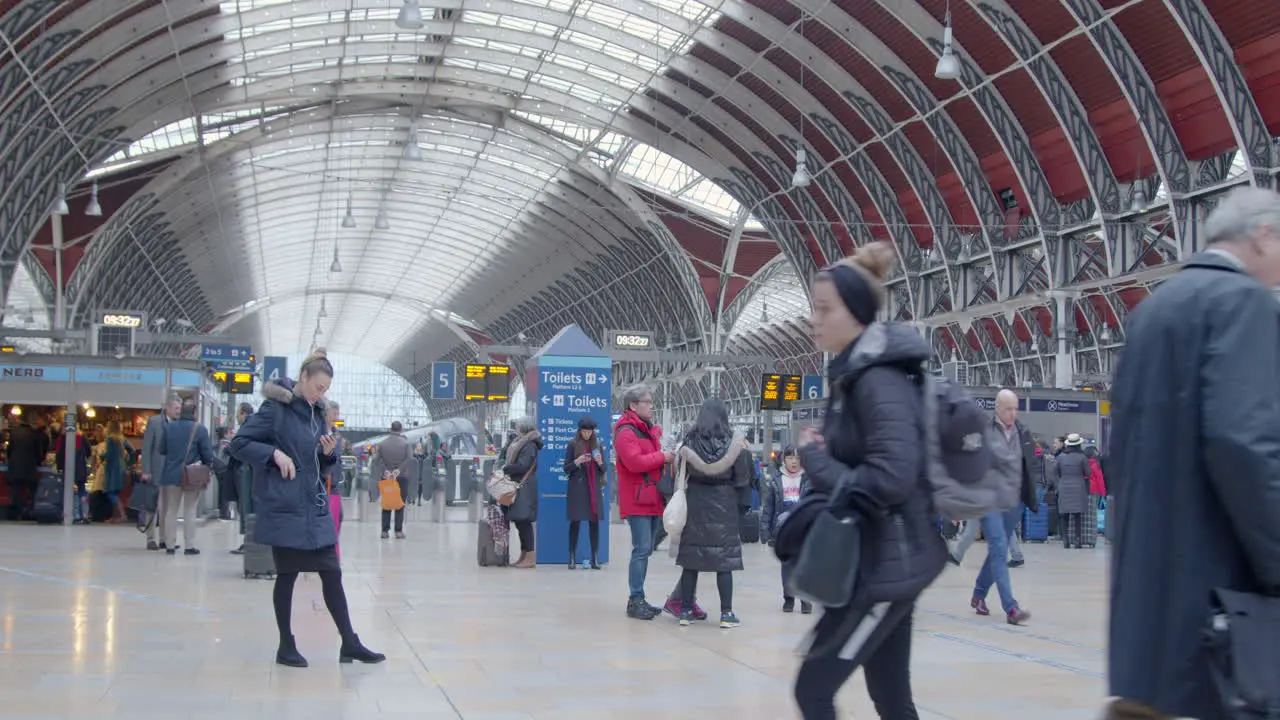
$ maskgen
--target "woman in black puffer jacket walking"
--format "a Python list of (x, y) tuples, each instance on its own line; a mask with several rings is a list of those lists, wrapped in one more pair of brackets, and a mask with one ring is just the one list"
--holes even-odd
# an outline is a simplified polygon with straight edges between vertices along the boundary
[(688, 434), (678, 456), (687, 469), (687, 521), (680, 535), (676, 564), (683, 569), (680, 583), (681, 603), (680, 625), (689, 626), (695, 618), (695, 598), (698, 572), (715, 572), (721, 602), (720, 627), (727, 630), (741, 624), (732, 609), (732, 572), (744, 569), (740, 528), (741, 511), (753, 476), (750, 451), (741, 437), (731, 432), (726, 404), (713, 396), (702, 403), (694, 428)]
[(835, 720), (835, 694), (859, 666), (863, 668), (868, 691), (880, 717), (885, 720), (915, 720), (918, 716), (913, 700), (909, 673), (913, 610), (919, 594), (941, 573), (947, 558), (946, 546), (933, 524), (934, 517), (921, 436), (923, 399), (920, 381), (926, 371), (931, 348), (911, 327), (875, 322), (885, 299), (884, 281), (894, 264), (894, 250), (882, 242), (860, 248), (854, 256), (827, 268), (813, 281), (811, 326), (816, 345), (831, 354), (829, 373), (832, 390), (823, 432), (807, 429), (800, 436), (802, 465), (815, 490), (851, 499), (860, 517), (862, 531), (861, 560), (854, 600), (843, 608), (829, 608), (808, 636), (809, 653), (798, 674), (794, 695), (805, 720)]

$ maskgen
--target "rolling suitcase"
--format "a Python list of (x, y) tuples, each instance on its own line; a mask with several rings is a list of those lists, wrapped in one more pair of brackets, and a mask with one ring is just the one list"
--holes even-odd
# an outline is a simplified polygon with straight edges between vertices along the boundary
[(1022, 527), (1022, 541), (1027, 542), (1047, 542), (1049, 535), (1049, 507), (1044, 501), (1045, 489), (1042, 487), (1037, 489), (1037, 497), (1039, 501), (1039, 512), (1034, 513), (1028, 508), (1024, 508)]
[(483, 516), (478, 520), (477, 560), (480, 567), (506, 567), (509, 563), (509, 526), (500, 508), (495, 504), (487, 504), (484, 509)]
[(1098, 521), (1098, 495), (1088, 495), (1086, 509), (1081, 518), (1081, 531), (1080, 542), (1086, 546), (1092, 548), (1097, 546), (1099, 532)]
[(42, 524), (54, 524), (62, 522), (63, 510), (63, 478), (55, 475), (42, 475), (37, 484), (33, 505), (33, 517), (36, 522)]
[(243, 562), (243, 577), (248, 578), (260, 578), (271, 579), (275, 577), (276, 571), (271, 547), (256, 542), (254, 537), (256, 522), (256, 515), (246, 515), (245, 520), (245, 528)]
[(742, 515), (740, 522), (740, 536), (743, 543), (760, 543), (760, 511), (756, 509), (752, 509)]

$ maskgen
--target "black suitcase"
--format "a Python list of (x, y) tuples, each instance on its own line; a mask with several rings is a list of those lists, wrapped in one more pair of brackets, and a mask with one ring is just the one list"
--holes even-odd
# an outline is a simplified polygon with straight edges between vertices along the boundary
[(61, 522), (63, 517), (63, 478), (55, 475), (42, 475), (38, 481), (33, 506), (33, 518), (37, 523), (46, 524), (56, 524)]
[(254, 536), (256, 521), (256, 515), (246, 515), (245, 520), (245, 528), (243, 562), (243, 574), (245, 578), (263, 578), (270, 579), (275, 577), (276, 571), (271, 547), (256, 542)]
[(760, 511), (756, 509), (752, 509), (743, 514), (740, 523), (740, 536), (743, 543), (760, 543)]

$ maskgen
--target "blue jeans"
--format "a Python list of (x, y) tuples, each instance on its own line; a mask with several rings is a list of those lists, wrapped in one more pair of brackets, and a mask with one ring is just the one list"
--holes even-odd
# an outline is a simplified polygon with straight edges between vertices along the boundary
[(1003, 512), (993, 512), (981, 518), (981, 529), (988, 546), (987, 556), (977, 578), (973, 596), (985, 599), (992, 585), (996, 585), (1005, 613), (1011, 612), (1019, 607), (1014, 597), (1007, 564), (1009, 559), (1009, 540), (1016, 528), (1022, 516), (1022, 507), (1021, 503), (1013, 509)]
[(644, 597), (644, 585), (647, 574), (648, 560), (653, 551), (656, 537), (662, 525), (662, 516), (632, 516), (627, 517), (633, 545), (628, 571), (628, 578), (630, 597)]

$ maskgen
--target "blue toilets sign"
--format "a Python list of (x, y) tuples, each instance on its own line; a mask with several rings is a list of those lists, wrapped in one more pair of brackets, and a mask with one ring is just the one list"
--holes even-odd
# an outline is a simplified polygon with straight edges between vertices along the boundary
[[(561, 564), (569, 562), (571, 552), (568, 541), (569, 483), (565, 468), (567, 449), (574, 441), (580, 419), (585, 416), (593, 417), (607, 466), (611, 463), (612, 363), (576, 326), (568, 326), (533, 361), (534, 367), (526, 389), (536, 408), (537, 424), (544, 445), (539, 453), (537, 474), (539, 502), (536, 545), (537, 561), (541, 563)], [(602, 470), (596, 475), (595, 516), (607, 526), (609, 519), (608, 495), (604, 486), (607, 472)], [(571, 553), (582, 564), (590, 558), (589, 533), (580, 532), (579, 545)], [(601, 532), (599, 561), (608, 563), (608, 532)]]

